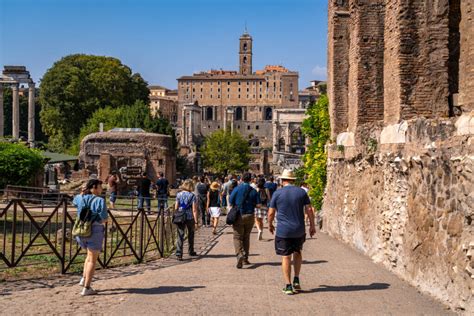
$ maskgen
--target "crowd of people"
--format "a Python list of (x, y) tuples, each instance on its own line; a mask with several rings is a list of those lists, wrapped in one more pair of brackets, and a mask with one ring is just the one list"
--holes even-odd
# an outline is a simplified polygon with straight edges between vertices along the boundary
[[(302, 248), (306, 238), (305, 222), (309, 221), (309, 234), (313, 237), (315, 230), (314, 213), (307, 193), (308, 187), (304, 184), (300, 187), (295, 185), (296, 178), (292, 170), (285, 170), (276, 183), (272, 176), (267, 178), (248, 173), (223, 177), (202, 176), (184, 180), (179, 188), (173, 208), (177, 212), (183, 213), (184, 220), (177, 224), (178, 234), (176, 249), (176, 258), (183, 261), (183, 248), (185, 236), (188, 240), (188, 255), (193, 257), (198, 255), (194, 248), (194, 239), (195, 231), (200, 228), (212, 228), (212, 233), (217, 234), (219, 218), (235, 209), (238, 215), (232, 224), (234, 248), (237, 262), (236, 269), (242, 269), (244, 265), (250, 265), (249, 257), (252, 231), (255, 225), (257, 232), (257, 240), (262, 240), (266, 222), (270, 234), (275, 234), (275, 252), (282, 257), (282, 268), (285, 282), (284, 293), (290, 295), (298, 292), (301, 288), (299, 276), (302, 262)], [(89, 295), (97, 293), (90, 287), (98, 255), (102, 248), (104, 233), (104, 224), (107, 219), (107, 207), (104, 199), (100, 196), (102, 192), (102, 183), (96, 179), (90, 179), (80, 194), (73, 199), (80, 217), (82, 209), (90, 208), (94, 214), (91, 237), (75, 237), (81, 247), (87, 250), (87, 257), (84, 267), (83, 278), (80, 283), (83, 287), (81, 295)], [(137, 183), (138, 208), (151, 212), (151, 189), (155, 189), (158, 202), (158, 214), (168, 207), (169, 181), (160, 173), (157, 181), (153, 184), (144, 173)], [(109, 201), (110, 208), (115, 208), (119, 178), (113, 173), (108, 179)], [(292, 261), (294, 268), (294, 276), (291, 283), (291, 273)], [(275, 230), (274, 224), (275, 219), (278, 224)]]

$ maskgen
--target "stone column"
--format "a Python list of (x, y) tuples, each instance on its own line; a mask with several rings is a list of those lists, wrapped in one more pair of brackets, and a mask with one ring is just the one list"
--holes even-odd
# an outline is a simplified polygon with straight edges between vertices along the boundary
[(28, 99), (28, 141), (32, 148), (33, 146), (34, 148), (35, 134), (35, 84), (30, 82), (29, 86)]
[(189, 118), (189, 129), (188, 142), (190, 146), (193, 142), (193, 136), (194, 132), (193, 125), (193, 110), (192, 108), (189, 112), (190, 117)]
[(19, 101), (19, 85), (20, 84), (17, 83), (13, 84), (11, 88), (12, 88), (12, 135), (13, 139), (19, 139), (19, 124), (20, 124), (19, 120), (20, 116)]
[(3, 96), (3, 84), (0, 84), (0, 138), (3, 138), (4, 134), (4, 119)]
[(187, 145), (187, 137), (186, 118), (186, 114), (185, 107), (183, 107), (182, 112), (182, 141), (184, 145)]

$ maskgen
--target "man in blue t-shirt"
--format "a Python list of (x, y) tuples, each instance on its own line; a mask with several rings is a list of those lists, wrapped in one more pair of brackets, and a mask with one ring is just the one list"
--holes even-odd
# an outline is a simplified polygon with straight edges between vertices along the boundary
[[(282, 256), (282, 268), (286, 284), (282, 291), (286, 294), (291, 295), (301, 290), (299, 277), (302, 261), (302, 248), (305, 241), (305, 211), (308, 216), (310, 223), (310, 228), (309, 233), (312, 238), (316, 231), (314, 220), (314, 216), (307, 193), (302, 189), (293, 185), (296, 178), (292, 170), (284, 170), (281, 179), (283, 187), (274, 193), (270, 203), (270, 207), (268, 215), (269, 227), (269, 231), (273, 234), (275, 230), (273, 223), (276, 212), (277, 216), (277, 227), (275, 239), (275, 246), (276, 254)], [(294, 264), (294, 274), (293, 285), (291, 282), (291, 266), (292, 256)]]
[(233, 189), (229, 200), (230, 206), (237, 206), (240, 211), (240, 215), (233, 225), (234, 243), (235, 251), (237, 258), (237, 268), (241, 269), (244, 264), (249, 266), (250, 262), (248, 260), (250, 244), (250, 235), (254, 225), (254, 216), (255, 208), (260, 206), (260, 200), (258, 192), (250, 186), (251, 174), (249, 173), (245, 173), (242, 178), (243, 182), (234, 189)]

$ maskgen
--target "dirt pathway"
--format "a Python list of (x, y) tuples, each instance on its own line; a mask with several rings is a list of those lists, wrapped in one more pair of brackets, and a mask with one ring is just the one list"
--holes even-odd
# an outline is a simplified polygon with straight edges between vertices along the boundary
[[(80, 297), (77, 275), (68, 277), (69, 282), (30, 289), (18, 286), (14, 291), (1, 291), (0, 305), (4, 314), (108, 314), (115, 315), (176, 314), (199, 315), (209, 314), (302, 315), (352, 315), (356, 314), (373, 315), (377, 314), (404, 315), (444, 315), (452, 313), (441, 304), (418, 291), (385, 269), (341, 243), (321, 233), (306, 242), (301, 280), (304, 291), (299, 295), (285, 296), (280, 290), (283, 286), (279, 258), (274, 253), (272, 240), (257, 241), (254, 233), (252, 237), (250, 265), (241, 270), (235, 268), (236, 261), (233, 254), (231, 229), (226, 227), (216, 239), (205, 228), (199, 233), (197, 242), (202, 248), (203, 256), (197, 260), (186, 260), (181, 263), (170, 258), (150, 264), (99, 272), (93, 287), (100, 291), (99, 295), (91, 297)], [(266, 238), (272, 237), (266, 231)]]

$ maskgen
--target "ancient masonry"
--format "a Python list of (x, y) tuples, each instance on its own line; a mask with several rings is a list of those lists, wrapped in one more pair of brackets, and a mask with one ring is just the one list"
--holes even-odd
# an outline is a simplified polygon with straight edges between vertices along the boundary
[(91, 133), (82, 139), (79, 157), (87, 176), (91, 174), (97, 174), (99, 179), (105, 181), (111, 171), (119, 171), (121, 167), (136, 166), (141, 166), (142, 170), (147, 172), (147, 176), (154, 181), (156, 180), (159, 172), (163, 172), (166, 178), (171, 182), (175, 181), (176, 173), (176, 159), (171, 136), (144, 132), (142, 130), (134, 131), (134, 129), (119, 129), (106, 132)]
[(328, 183), (322, 212), (325, 231), (357, 248), (413, 284), (449, 304), (452, 308), (474, 312), (474, 121), (474, 0), (417, 1), (387, 0), (329, 0), (328, 66), (328, 87), (332, 133), (332, 142), (328, 150)]

